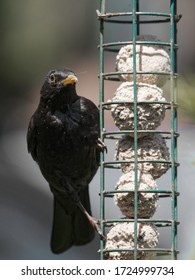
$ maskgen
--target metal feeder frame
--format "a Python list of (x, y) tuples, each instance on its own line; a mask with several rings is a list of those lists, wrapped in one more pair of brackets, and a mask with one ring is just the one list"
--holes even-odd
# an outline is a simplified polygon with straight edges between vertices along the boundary
[[(134, 260), (138, 259), (138, 252), (142, 251), (155, 251), (157, 255), (170, 255), (171, 259), (177, 259), (178, 250), (177, 247), (178, 217), (177, 210), (178, 206), (177, 203), (179, 194), (177, 190), (177, 170), (179, 165), (177, 159), (178, 120), (177, 112), (178, 108), (177, 99), (177, 51), (178, 47), (177, 42), (177, 24), (182, 15), (177, 15), (177, 0), (166, 0), (170, 2), (170, 13), (148, 12), (144, 12), (140, 11), (140, 0), (130, 0), (132, 7), (132, 11), (124, 12), (114, 12), (112, 13), (106, 12), (106, 0), (99, 0), (101, 6), (97, 12), (99, 23), (100, 36), (99, 41), (99, 97), (100, 119), (100, 126), (101, 140), (110, 139), (117, 139), (119, 135), (128, 134), (133, 131), (134, 137), (134, 150), (135, 156), (134, 161), (105, 161), (105, 156), (104, 152), (101, 153), (100, 168), (100, 229), (105, 235), (105, 228), (115, 223), (126, 222), (134, 222), (134, 248), (124, 250), (119, 248), (107, 250), (104, 249), (105, 244), (105, 240), (100, 240), (100, 260), (105, 259), (105, 253), (113, 251), (133, 251)], [(137, 164), (143, 162), (150, 162), (147, 160), (138, 160), (137, 154), (138, 144), (138, 139), (137, 134), (140, 132), (146, 132), (149, 134), (156, 133), (165, 135), (165, 138), (170, 139), (171, 143), (170, 154), (170, 161), (149, 161), (152, 162), (165, 163), (170, 165), (171, 171), (171, 183), (170, 190), (162, 190), (164, 189), (141, 191), (142, 192), (148, 192), (157, 193), (160, 198), (167, 197), (171, 197), (171, 218), (167, 220), (159, 219), (142, 219), (138, 218), (138, 171)], [(170, 110), (170, 131), (150, 130), (137, 130), (137, 105), (145, 102), (137, 102), (137, 92), (136, 77), (140, 74), (148, 74), (167, 75), (170, 80), (170, 102), (147, 102), (151, 104), (154, 103), (166, 105), (167, 110)], [(105, 214), (105, 205), (107, 197), (112, 197), (117, 192), (123, 192), (119, 190), (114, 190), (110, 191), (106, 190), (105, 181), (105, 168), (119, 168), (119, 165), (124, 162), (133, 162), (135, 167), (134, 169), (135, 179), (134, 204), (134, 219), (106, 219)], [(104, 97), (104, 80), (112, 82), (120, 81), (118, 77), (119, 74), (132, 74), (133, 78), (134, 102), (124, 102), (126, 104), (133, 104), (134, 112), (134, 130), (112, 131), (105, 131), (104, 126), (104, 114), (109, 105), (123, 103), (123, 102), (105, 102)], [(169, 47), (170, 51), (170, 72), (150, 72), (136, 71), (136, 45), (156, 45)], [(141, 249), (137, 248), (138, 237), (137, 236), (137, 222), (152, 222), (158, 227), (171, 227), (171, 247), (167, 248)], [(104, 66), (105, 52), (116, 52), (123, 46), (129, 44), (133, 45), (133, 72), (104, 72)], [(169, 22), (170, 30), (170, 42), (137, 41), (137, 37), (140, 33), (140, 26), (143, 24), (161, 24)], [(129, 24), (132, 29), (132, 41), (122, 41), (118, 42), (104, 43), (104, 29), (107, 24), (121, 24), (119, 25)], [(124, 192), (128, 192), (126, 189)]]

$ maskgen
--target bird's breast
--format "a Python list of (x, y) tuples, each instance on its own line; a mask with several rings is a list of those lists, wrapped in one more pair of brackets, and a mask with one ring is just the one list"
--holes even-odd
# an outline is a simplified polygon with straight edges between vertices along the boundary
[(79, 117), (74, 113), (69, 111), (65, 113), (57, 110), (55, 112), (47, 114), (42, 119), (42, 124), (39, 128), (38, 145), (38, 151), (41, 165), (48, 161), (52, 166), (61, 166), (68, 168), (69, 164), (73, 166), (77, 169), (77, 163), (82, 166), (87, 164), (89, 154), (91, 154), (91, 150), (94, 149), (95, 142), (93, 145), (89, 145), (85, 135), (82, 128)]

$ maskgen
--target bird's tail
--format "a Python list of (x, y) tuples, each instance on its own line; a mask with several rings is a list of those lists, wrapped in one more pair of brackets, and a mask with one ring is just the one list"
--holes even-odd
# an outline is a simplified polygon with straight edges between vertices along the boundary
[[(71, 201), (65, 197), (63, 197), (63, 194), (56, 193), (56, 191), (51, 188), (54, 194), (54, 203), (53, 224), (51, 240), (51, 246), (52, 252), (57, 253), (61, 253), (69, 248), (73, 245), (83, 245), (91, 241), (94, 237), (94, 230), (85, 216), (79, 208)], [(79, 195), (81, 202), (89, 214), (91, 214), (89, 195), (88, 188), (87, 186), (86, 188), (82, 189)]]

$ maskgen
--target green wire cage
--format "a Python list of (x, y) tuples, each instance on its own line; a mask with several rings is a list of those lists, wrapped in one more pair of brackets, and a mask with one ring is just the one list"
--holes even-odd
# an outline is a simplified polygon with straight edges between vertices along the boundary
[[(124, 259), (142, 259), (143, 254), (154, 253), (156, 258), (162, 255), (168, 256), (172, 259), (177, 259), (178, 251), (177, 245), (178, 211), (177, 171), (179, 165), (177, 159), (178, 120), (177, 113), (178, 106), (176, 98), (177, 96), (177, 51), (178, 47), (177, 42), (177, 24), (182, 15), (177, 15), (177, 0), (166, 0), (168, 8), (167, 13), (153, 12), (146, 12), (142, 11), (142, 0), (129, 0), (129, 10), (124, 12), (111, 12), (107, 11), (107, 4), (108, 0), (99, 0), (100, 5), (97, 15), (99, 22), (100, 37), (99, 48), (99, 96), (100, 118), (101, 140), (109, 143), (113, 141), (113, 145), (123, 137), (127, 137), (131, 142), (131, 148), (133, 152), (133, 158), (119, 158), (112, 156), (113, 160), (110, 161), (105, 153), (101, 153), (100, 174), (100, 226), (101, 230), (105, 236), (114, 225), (120, 225), (127, 223), (133, 225), (133, 245), (120, 247), (120, 244), (114, 247), (106, 246), (107, 240), (100, 240), (100, 259), (107, 259), (110, 254), (114, 252), (120, 255), (119, 259), (123, 259), (122, 253), (131, 254)], [(160, 77), (168, 78), (169, 90), (169, 100), (139, 100), (139, 96), (140, 78), (145, 77), (153, 75)], [(155, 47), (164, 49), (168, 49), (170, 62), (168, 70), (149, 70), (141, 69), (137, 66), (140, 62), (137, 52), (137, 45), (141, 48), (148, 47)], [(157, 128), (151, 129), (139, 128), (139, 107), (148, 105), (151, 106), (155, 105), (162, 106), (170, 118), (170, 129), (165, 130)], [(140, 190), (139, 186), (140, 166), (145, 166), (149, 164), (155, 164), (169, 167), (167, 174), (161, 176), (168, 176), (168, 186), (161, 188)], [(160, 203), (163, 198), (167, 199), (171, 209), (170, 217), (156, 218), (152, 216), (142, 218), (139, 213), (140, 209), (139, 202), (139, 195), (143, 193), (157, 195)], [(141, 224), (147, 225), (152, 224), (158, 229), (169, 228), (170, 244), (164, 248), (144, 245), (139, 247), (140, 240), (144, 238), (145, 233), (139, 234)], [(139, 152), (141, 140), (148, 136), (152, 143), (154, 135), (161, 135), (162, 139), (169, 145), (169, 158), (141, 158)], [(123, 129), (123, 127), (112, 131), (105, 129), (106, 121), (105, 114), (115, 107), (120, 105), (126, 108), (131, 107), (133, 112), (133, 117), (131, 127)], [(117, 194), (124, 194), (131, 194), (133, 203), (131, 206), (133, 214), (119, 218), (114, 217), (111, 219), (107, 217), (105, 209), (108, 199), (112, 199)], [(119, 189), (107, 189), (107, 170), (119, 170), (126, 165), (131, 167), (134, 175), (133, 187), (125, 190)], [(125, 77), (130, 77), (131, 83), (131, 89), (133, 93), (133, 100), (128, 100), (107, 100), (105, 83), (118, 83), (117, 86), (124, 82), (129, 82), (121, 79), (122, 75)], [(126, 46), (131, 46), (131, 61), (132, 69), (111, 69), (111, 71), (105, 71), (105, 63), (109, 54), (117, 55), (120, 49)], [(157, 31), (160, 23), (169, 25), (169, 41), (150, 40), (145, 37), (140, 41), (139, 37), (142, 33), (142, 27), (152, 25), (156, 26)], [(108, 26), (114, 29), (117, 25), (121, 31), (126, 27), (130, 30), (125, 41), (121, 41), (107, 42), (106, 34)]]

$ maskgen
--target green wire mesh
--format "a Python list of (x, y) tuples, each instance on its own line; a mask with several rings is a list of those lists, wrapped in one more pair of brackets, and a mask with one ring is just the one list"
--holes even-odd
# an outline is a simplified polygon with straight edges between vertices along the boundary
[[(179, 135), (177, 126), (177, 110), (178, 106), (176, 101), (177, 93), (177, 51), (178, 47), (177, 42), (177, 23), (182, 16), (177, 15), (177, 0), (169, 0), (171, 10), (167, 13), (151, 12), (144, 12), (140, 11), (140, 0), (130, 0), (132, 11), (110, 13), (106, 11), (106, 0), (100, 0), (100, 7), (97, 12), (97, 16), (99, 21), (100, 39), (99, 46), (99, 98), (100, 118), (101, 140), (104, 141), (107, 139), (117, 140), (121, 135), (133, 133), (134, 139), (134, 161), (123, 161), (119, 160), (107, 161), (104, 152), (101, 153), (100, 172), (100, 228), (104, 235), (106, 235), (106, 229), (115, 223), (126, 222), (134, 222), (134, 248), (124, 249), (118, 248), (105, 250), (105, 240), (100, 240), (100, 260), (105, 259), (105, 254), (114, 251), (133, 251), (133, 255), (134, 259), (138, 259), (138, 253), (141, 251), (155, 251), (156, 255), (170, 255), (172, 259), (176, 259), (178, 254), (177, 243), (177, 228), (179, 224), (177, 214), (177, 200), (179, 194), (177, 190), (177, 169), (179, 165), (177, 159), (177, 139)], [(171, 217), (168, 219), (142, 219), (138, 218), (138, 164), (142, 162), (155, 162), (166, 163), (171, 167), (170, 190), (163, 189), (140, 191), (145, 192), (157, 193), (160, 199), (164, 197), (170, 197), (171, 209)], [(128, 192), (132, 192), (134, 196), (134, 218), (130, 219), (124, 218), (108, 219), (105, 214), (106, 201), (116, 193), (125, 192), (128, 190), (107, 190), (105, 185), (106, 169), (111, 168), (115, 169), (119, 168), (120, 164), (125, 162), (134, 163), (134, 170), (135, 182), (134, 191), (130, 190)], [(166, 73), (164, 72), (152, 72), (136, 71), (136, 44), (145, 45), (156, 45), (169, 47), (170, 51), (170, 71)], [(167, 75), (170, 80), (170, 102), (151, 102), (149, 101), (137, 102), (137, 76), (144, 73), (148, 74)], [(170, 131), (154, 130), (138, 130), (137, 125), (137, 106), (142, 103), (148, 103), (164, 104), (167, 110), (170, 110)], [(137, 155), (138, 145), (138, 133), (145, 132), (149, 134), (162, 134), (164, 138), (170, 140), (170, 161), (161, 160), (157, 161), (139, 160)], [(167, 248), (146, 248), (140, 249), (137, 245), (138, 241), (137, 230), (138, 222), (153, 223), (158, 227), (170, 227), (171, 231), (171, 246)], [(134, 130), (122, 130), (111, 131), (105, 130), (105, 112), (111, 104), (117, 103), (133, 104), (134, 116)], [(119, 74), (132, 74), (133, 78), (133, 84), (134, 102), (119, 102), (105, 101), (105, 81), (115, 82), (119, 81)], [(133, 44), (133, 71), (121, 72), (116, 71), (108, 72), (104, 72), (105, 60), (105, 53), (119, 52), (120, 47), (129, 44)], [(143, 24), (163, 24), (168, 22), (170, 33), (170, 42), (137, 41), (137, 35), (140, 35), (140, 29)], [(132, 32), (132, 38), (126, 38), (131, 41), (120, 41), (105, 43), (105, 39), (104, 30), (108, 24), (119, 24), (122, 30), (123, 25), (129, 25)]]

